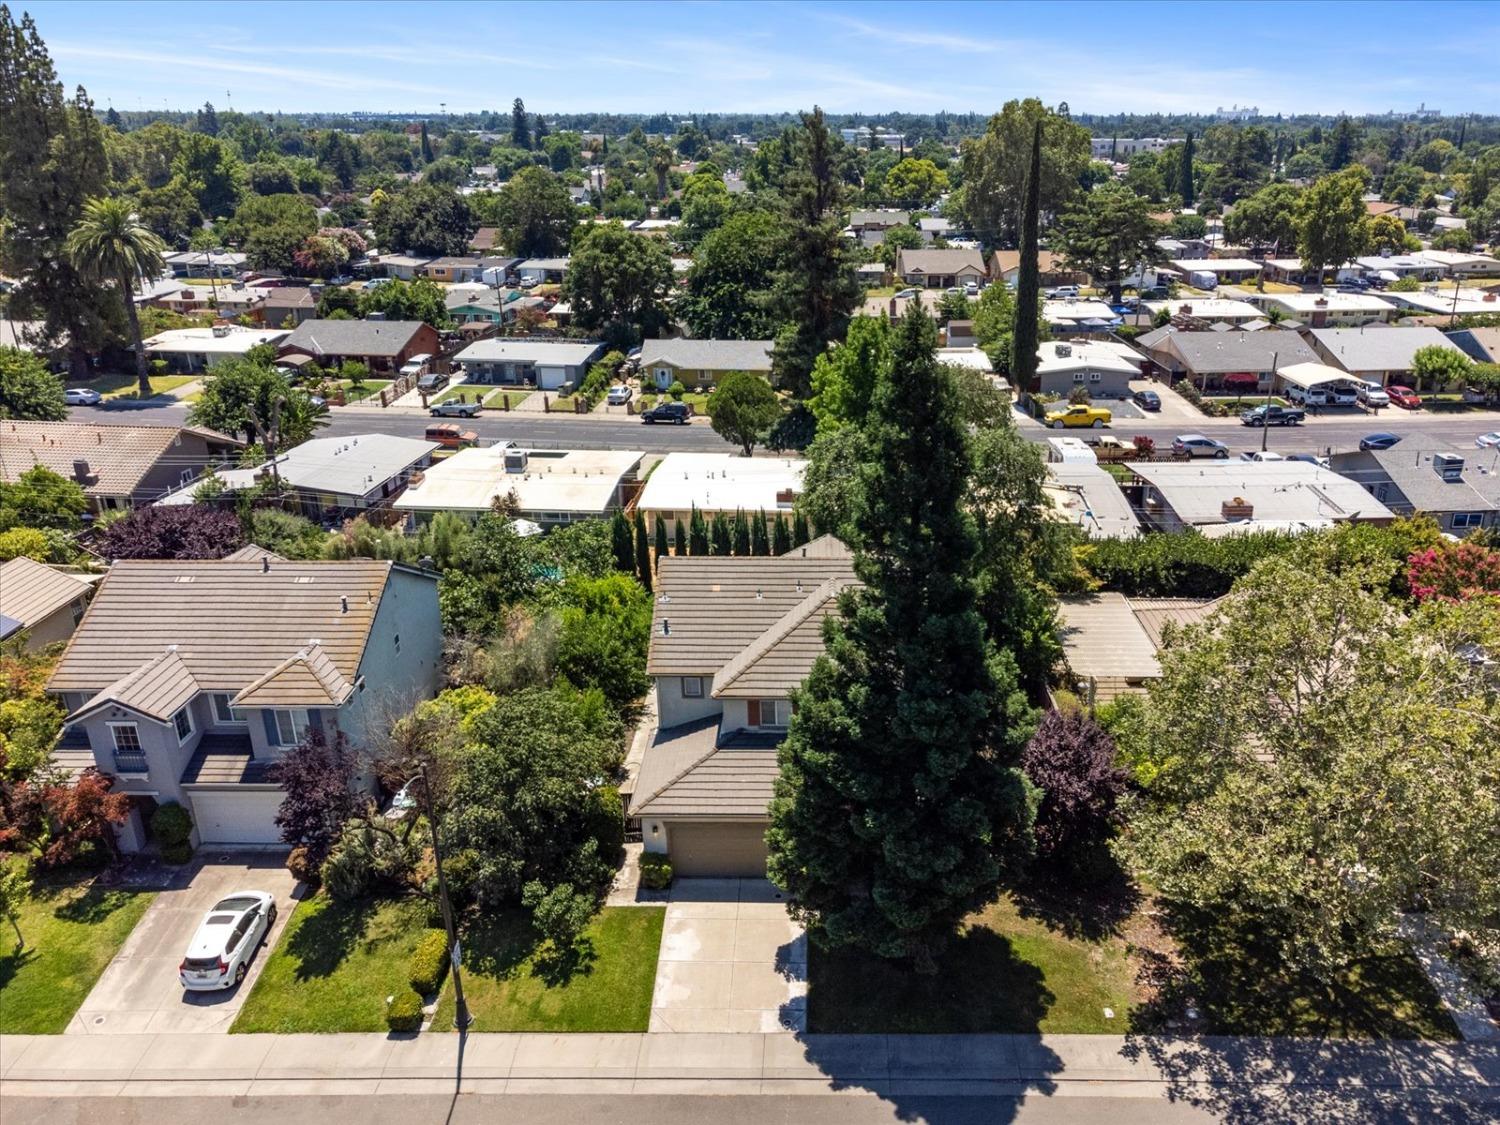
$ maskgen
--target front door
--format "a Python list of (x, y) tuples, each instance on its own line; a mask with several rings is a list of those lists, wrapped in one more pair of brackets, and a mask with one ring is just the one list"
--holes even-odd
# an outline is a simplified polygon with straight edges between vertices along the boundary
[(669, 388), (674, 380), (674, 374), (672, 368), (660, 367), (655, 370), (655, 379), (658, 389), (665, 391)]

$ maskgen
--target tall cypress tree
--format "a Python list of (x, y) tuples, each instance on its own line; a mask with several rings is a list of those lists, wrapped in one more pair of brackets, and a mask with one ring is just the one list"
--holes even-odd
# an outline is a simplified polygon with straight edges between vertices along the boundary
[(653, 588), (653, 575), (649, 539), (642, 513), (638, 510), (635, 515), (634, 538), (635, 572), (644, 587), (649, 591)]
[(515, 147), (529, 150), (532, 146), (532, 140), (529, 123), (523, 100), (518, 97), (513, 100), (512, 115), (512, 143)]
[(693, 556), (705, 556), (710, 553), (709, 536), (709, 528), (702, 512), (693, 506), (690, 517), (689, 540), (689, 554)]
[(686, 531), (680, 518), (675, 521), (674, 550), (676, 556), (681, 557), (688, 554), (688, 547)]
[(712, 553), (716, 556), (728, 556), (732, 554), (732, 532), (730, 522), (724, 512), (717, 512), (714, 517), (712, 524)]
[(429, 134), (427, 122), (423, 121), (420, 127), (420, 156), (423, 164), (429, 164), (433, 162), (434, 154)]
[(791, 548), (791, 535), (785, 517), (778, 512), (774, 526), (772, 540), (772, 553), (777, 556), (785, 555)]
[(1180, 157), (1179, 183), (1184, 207), (1192, 207), (1195, 199), (1193, 164), (1195, 152), (1194, 136), (1189, 131), (1186, 135)]
[(770, 556), (771, 550), (766, 525), (766, 518), (764, 510), (760, 510), (752, 521), (751, 528), (751, 553), (756, 556)]
[(1030, 166), (1027, 178), (1021, 221), (1021, 242), (1010, 365), (1013, 384), (1019, 393), (1029, 392), (1037, 373), (1039, 336), (1038, 319), (1040, 309), (1039, 246), (1041, 157), (1042, 125), (1039, 119), (1035, 126)]
[(989, 646), (975, 600), (976, 529), (963, 503), (971, 466), (956, 392), (936, 361), (937, 328), (925, 312), (908, 312), (895, 336), (892, 370), (881, 373), (863, 435), (868, 449), (857, 480), (850, 531), (861, 589), (847, 591), (827, 629), (828, 647), (795, 697), (797, 705), (783, 746), (768, 838), (771, 876), (789, 894), (791, 912), (825, 948), (850, 947), (888, 958), (908, 959), (922, 972), (936, 971), (935, 958), (966, 915), (988, 903), (1028, 857), (1036, 797), (1017, 764), (1026, 733), (1008, 720), (1024, 707), (1012, 664)]
[(803, 512), (799, 510), (794, 513), (792, 528), (792, 547), (798, 547), (804, 545), (810, 541), (810, 531), (807, 518)]
[(659, 517), (656, 521), (654, 552), (655, 560), (658, 564), (663, 557), (669, 554), (668, 536), (665, 522)]
[(732, 524), (732, 543), (733, 555), (744, 557), (751, 555), (750, 529), (748, 521), (743, 510), (737, 510)]
[(615, 565), (618, 570), (628, 573), (635, 572), (635, 560), (633, 538), (630, 523), (622, 512), (616, 511), (611, 521), (611, 539), (612, 553)]

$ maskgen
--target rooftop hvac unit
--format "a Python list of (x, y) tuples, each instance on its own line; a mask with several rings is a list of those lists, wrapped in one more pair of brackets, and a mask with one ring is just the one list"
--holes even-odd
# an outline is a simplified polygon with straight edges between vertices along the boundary
[(213, 326), (212, 331), (214, 337), (221, 338), (229, 336), (232, 330), (229, 325), (220, 324)]
[(1071, 344), (1060, 343), (1056, 345), (1055, 353), (1058, 358), (1066, 358), (1072, 356), (1072, 349)]
[(524, 473), (528, 470), (529, 456), (528, 450), (517, 448), (509, 448), (504, 455), (504, 465), (506, 473)]
[(1432, 462), (1433, 468), (1444, 481), (1451, 482), (1461, 482), (1465, 462), (1463, 457), (1451, 454), (1440, 454), (1434, 454)]

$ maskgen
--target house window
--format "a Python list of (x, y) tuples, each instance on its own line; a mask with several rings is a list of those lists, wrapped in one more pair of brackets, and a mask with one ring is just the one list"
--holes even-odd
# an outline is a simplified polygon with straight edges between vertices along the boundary
[(247, 721), (244, 712), (230, 705), (231, 695), (227, 693), (213, 693), (214, 714), (217, 722), (222, 724), (235, 725), (243, 724)]
[(273, 712), (276, 733), (276, 745), (286, 747), (298, 745), (304, 740), (308, 726), (308, 716), (306, 710), (277, 710)]
[(118, 773), (139, 775), (148, 773), (148, 766), (140, 740), (137, 724), (133, 723), (108, 723), (112, 735), (114, 746), (113, 756), (115, 769)]
[(87, 605), (83, 599), (76, 599), (71, 606), (72, 621), (75, 627), (81, 622)]
[(1085, 373), (1081, 371), (1073, 373), (1073, 381), (1076, 383), (1081, 383), (1085, 381)]
[(1457, 512), (1452, 514), (1450, 526), (1455, 530), (1467, 530), (1481, 527), (1483, 522), (1483, 514), (1479, 512)]
[(681, 693), (686, 698), (703, 698), (703, 677), (681, 677)]
[[(758, 720), (751, 724), (764, 728), (785, 728), (789, 722), (791, 711), (790, 701), (785, 699), (758, 700)], [(756, 715), (751, 715), (751, 719), (757, 719)]]
[(184, 706), (175, 713), (172, 720), (178, 739), (179, 743), (185, 741), (193, 732), (193, 723), (188, 706)]
[(1099, 372), (1089, 372), (1089, 382), (1098, 382), (1102, 381), (1102, 374)]

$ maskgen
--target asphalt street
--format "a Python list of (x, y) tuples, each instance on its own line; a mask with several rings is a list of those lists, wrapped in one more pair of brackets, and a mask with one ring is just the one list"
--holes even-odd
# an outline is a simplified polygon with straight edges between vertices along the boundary
[(1478, 1125), (1500, 1116), (1500, 1092), (1490, 1089), (1461, 1100), (1421, 1092), (1323, 1090), (1315, 1106), (1259, 1095), (1168, 1098), (1154, 1089), (1115, 1095), (1084, 1090), (1053, 1096), (878, 1096), (856, 1093), (802, 1096), (769, 1094), (745, 1095), (464, 1094), (455, 1099), (450, 1093), (373, 1095), (94, 1097), (7, 1097), (4, 1125), (199, 1125), (203, 1122), (232, 1121), (239, 1125), (485, 1125), (496, 1122), (544, 1125), (702, 1125), (876, 1125), (899, 1122), (915, 1125), (1198, 1125), (1211, 1122), (1277, 1125), (1388, 1125), (1443, 1122), (1449, 1125)]

